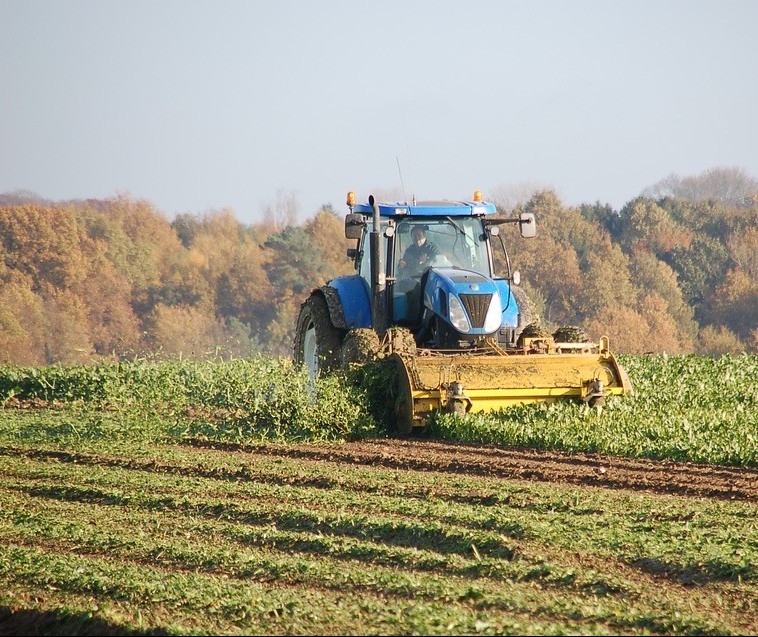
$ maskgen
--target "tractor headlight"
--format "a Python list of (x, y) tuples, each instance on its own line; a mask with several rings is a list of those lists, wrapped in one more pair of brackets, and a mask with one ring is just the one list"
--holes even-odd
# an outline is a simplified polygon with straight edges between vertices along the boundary
[(483, 326), (485, 332), (489, 334), (495, 332), (500, 328), (502, 321), (502, 311), (500, 299), (500, 294), (493, 294), (485, 319)]
[(470, 325), (464, 308), (460, 300), (454, 294), (450, 294), (448, 299), (449, 307), (449, 314), (450, 322), (456, 330), (462, 333), (468, 333), (470, 330)]

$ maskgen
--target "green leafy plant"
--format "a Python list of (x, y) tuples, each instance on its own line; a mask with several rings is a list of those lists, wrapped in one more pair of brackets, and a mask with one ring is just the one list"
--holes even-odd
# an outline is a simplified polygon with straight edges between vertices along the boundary
[(449, 440), (574, 451), (597, 452), (627, 456), (749, 466), (758, 466), (758, 361), (755, 355), (727, 355), (719, 358), (661, 355), (650, 357), (621, 357), (621, 362), (629, 374), (634, 388), (634, 395), (607, 400), (604, 406), (592, 407), (570, 402), (516, 406), (497, 413), (475, 413), (463, 417), (441, 413), (431, 426), (431, 434)]

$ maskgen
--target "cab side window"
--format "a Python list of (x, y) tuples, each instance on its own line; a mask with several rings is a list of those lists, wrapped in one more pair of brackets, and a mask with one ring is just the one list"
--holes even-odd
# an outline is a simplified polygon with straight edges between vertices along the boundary
[(360, 259), (358, 272), (360, 276), (370, 283), (371, 272), (370, 265), (370, 236), (368, 232), (365, 232), (361, 241), (360, 250)]

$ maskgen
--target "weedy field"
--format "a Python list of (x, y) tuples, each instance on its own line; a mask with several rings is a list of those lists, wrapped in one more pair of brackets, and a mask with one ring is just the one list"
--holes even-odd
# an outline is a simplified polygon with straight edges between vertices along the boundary
[(0, 369), (0, 625), (1, 634), (756, 634), (758, 624), (758, 357), (715, 358), (671, 357), (624, 359), (638, 393), (598, 409), (572, 405), (519, 408), (477, 419), (438, 418), (424, 439), (401, 441), (384, 438), (375, 413), (382, 402), (358, 383), (329, 379), (314, 389), (284, 361), (263, 359), (222, 363), (130, 364), (86, 368)]
[(463, 419), (450, 416), (440, 418), (433, 429), (433, 434), (448, 440), (521, 446), (533, 448), (585, 451), (627, 456), (733, 465), (758, 466), (758, 356), (745, 356), (713, 358), (690, 356), (622, 357), (622, 363), (632, 379), (635, 395), (621, 400), (611, 400), (602, 408), (592, 408), (564, 402), (550, 405), (517, 407), (496, 415), (477, 415)]

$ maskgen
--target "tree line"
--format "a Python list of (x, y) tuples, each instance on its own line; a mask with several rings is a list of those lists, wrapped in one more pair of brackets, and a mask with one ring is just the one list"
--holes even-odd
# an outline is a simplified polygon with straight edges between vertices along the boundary
[(717, 354), (758, 350), (758, 197), (734, 208), (712, 200), (690, 200), (668, 197), (657, 200), (641, 197), (627, 203), (619, 212), (599, 203), (566, 209), (551, 191), (534, 195), (522, 208), (537, 214), (539, 237), (529, 241), (511, 241), (512, 259), (524, 273), (525, 286), (540, 315), (551, 325), (575, 324), (586, 327), (592, 336), (609, 335), (613, 350), (638, 354), (651, 352)]
[[(355, 271), (345, 252), (354, 242), (344, 239), (343, 217), (328, 206), (301, 224), (284, 225), (273, 221), (249, 225), (239, 222), (229, 209), (200, 215), (181, 214), (170, 220), (147, 201), (121, 196), (105, 200), (50, 202), (30, 196), (0, 195), (0, 364), (35, 365), (124, 360), (144, 356), (201, 358), (247, 356), (257, 351), (289, 357), (298, 309), (312, 289), (334, 277)], [(546, 189), (501, 213), (534, 212), (538, 221), (538, 238), (526, 240), (504, 231), (513, 265), (521, 271), (526, 291), (545, 326), (582, 325), (594, 337), (609, 335), (614, 352), (720, 353), (758, 350), (758, 197), (743, 197), (739, 202), (674, 196), (640, 196), (617, 211), (602, 203), (565, 207), (555, 193)]]
[(353, 271), (347, 259), (342, 220), (329, 210), (322, 210), (303, 225), (280, 227), (272, 223), (242, 225), (228, 209), (199, 216), (183, 214), (170, 221), (149, 202), (121, 196), (113, 199), (55, 203), (36, 201), (0, 206), (0, 362), (27, 365), (131, 359), (147, 355), (172, 357), (245, 356), (258, 351), (289, 355), (292, 331), (303, 295), (333, 276)]

